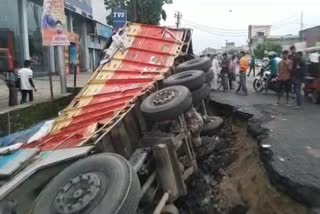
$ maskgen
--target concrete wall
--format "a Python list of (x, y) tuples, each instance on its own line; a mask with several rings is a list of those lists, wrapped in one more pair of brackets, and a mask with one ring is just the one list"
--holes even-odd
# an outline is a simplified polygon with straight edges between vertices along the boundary
[(44, 102), (38, 103), (31, 105), (26, 104), (22, 106), (18, 106), (8, 112), (0, 112), (0, 129), (1, 135), (5, 134), (5, 135), (9, 134), (9, 125), (10, 127), (10, 133), (13, 133), (17, 131), (21, 131), (30, 127), (35, 124), (39, 123), (39, 122), (53, 118), (57, 116), (58, 112), (65, 108), (71, 101), (75, 95), (67, 95), (69, 96), (64, 96), (60, 98), (55, 99), (54, 101), (50, 100)]

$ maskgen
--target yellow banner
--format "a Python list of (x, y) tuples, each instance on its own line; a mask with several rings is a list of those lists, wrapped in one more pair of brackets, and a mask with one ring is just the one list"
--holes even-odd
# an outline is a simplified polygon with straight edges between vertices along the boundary
[(43, 8), (43, 12), (41, 21), (42, 33), (43, 42), (43, 46), (68, 46), (70, 43), (68, 33), (66, 29), (66, 17), (64, 11), (64, 0), (44, 0)]

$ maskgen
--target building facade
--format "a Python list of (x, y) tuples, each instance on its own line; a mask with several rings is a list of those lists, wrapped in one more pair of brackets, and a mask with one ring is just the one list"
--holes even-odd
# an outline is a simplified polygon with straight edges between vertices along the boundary
[(273, 26), (269, 25), (249, 25), (248, 30), (248, 38), (249, 40), (256, 36), (259, 33), (263, 33), (266, 37), (270, 36), (271, 32), (271, 27)]
[(266, 38), (265, 39), (265, 43), (268, 44), (276, 44), (281, 46), (283, 50), (289, 50), (291, 46), (298, 42), (300, 42), (300, 36), (298, 35), (285, 35), (283, 36), (270, 36)]
[(306, 46), (309, 48), (310, 47), (319, 46), (320, 38), (320, 26), (317, 26), (310, 28), (300, 31), (300, 36), (302, 40), (306, 42)]
[[(97, 65), (100, 59), (101, 53), (105, 43), (111, 35), (112, 31), (111, 27), (106, 25), (106, 21), (102, 22), (108, 14), (106, 10), (102, 10), (101, 7), (104, 8), (104, 0), (65, 0), (65, 11), (67, 23), (67, 29), (69, 33), (71, 44), (60, 50), (56, 47), (46, 47), (42, 46), (41, 26), (41, 18), (43, 10), (43, 0), (0, 0), (0, 33), (0, 48), (9, 46), (4, 32), (10, 32), (13, 36), (13, 48), (14, 57), (20, 65), (24, 59), (31, 59), (33, 64), (33, 70), (40, 73), (55, 72), (59, 72), (62, 68), (66, 69), (63, 72), (69, 73), (70, 62), (77, 63), (78, 70), (83, 71), (93, 71)], [(100, 10), (93, 9), (98, 3)]]
[(289, 49), (288, 48), (298, 42), (300, 42), (300, 36), (296, 35), (290, 35), (278, 36), (274, 36), (268, 35), (270, 36), (265, 36), (263, 32), (258, 32), (255, 36), (251, 38), (250, 43), (250, 47), (252, 51), (256, 50), (257, 46), (260, 45), (264, 44), (262, 45), (268, 46), (268, 44), (272, 44), (279, 45), (282, 47), (283, 50)]

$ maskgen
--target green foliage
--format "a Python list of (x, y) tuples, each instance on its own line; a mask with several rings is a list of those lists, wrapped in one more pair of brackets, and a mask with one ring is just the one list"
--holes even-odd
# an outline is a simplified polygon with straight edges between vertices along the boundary
[[(141, 23), (150, 24), (155, 24), (155, 25), (159, 24), (159, 23), (161, 19), (166, 20), (167, 16), (166, 12), (162, 9), (163, 5), (172, 3), (172, 0), (105, 0), (105, 5), (107, 10), (111, 10), (111, 11), (115, 8), (119, 8), (126, 9), (128, 12), (128, 21), (133, 21)], [(134, 5), (132, 4), (136, 4), (136, 20), (133, 20), (133, 13)], [(107, 17), (108, 24), (112, 25), (112, 15), (108, 16), (110, 17)]]
[(279, 44), (269, 43), (262, 43), (264, 44), (259, 44), (255, 50), (254, 51), (255, 56), (260, 59), (264, 58), (266, 54), (264, 53), (268, 52), (273, 51), (277, 53), (279, 56), (282, 50), (282, 48)]

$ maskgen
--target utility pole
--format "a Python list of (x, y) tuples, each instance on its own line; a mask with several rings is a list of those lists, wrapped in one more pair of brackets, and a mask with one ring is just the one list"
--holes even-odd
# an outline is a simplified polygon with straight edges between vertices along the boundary
[(302, 31), (304, 28), (304, 14), (302, 10), (301, 14), (300, 25), (300, 30)]
[(181, 23), (182, 15), (182, 13), (178, 11), (176, 12), (174, 17), (176, 18), (176, 27), (179, 28)]

